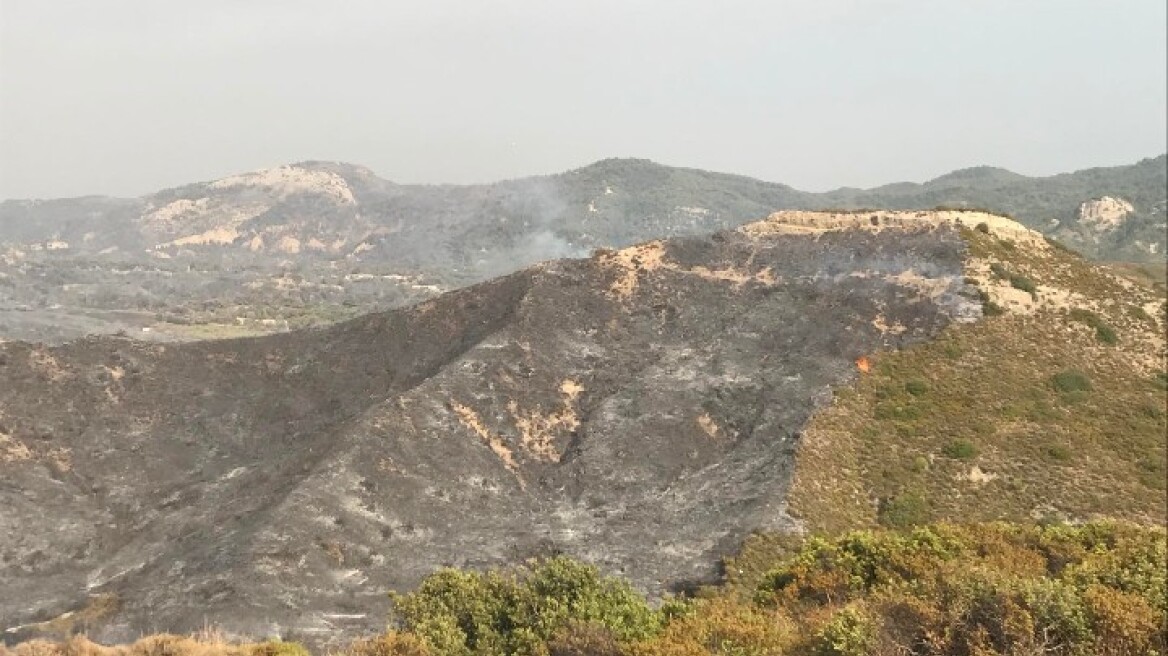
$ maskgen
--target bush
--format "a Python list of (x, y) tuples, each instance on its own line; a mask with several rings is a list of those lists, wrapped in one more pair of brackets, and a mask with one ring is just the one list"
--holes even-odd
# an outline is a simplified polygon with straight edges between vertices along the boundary
[(877, 627), (873, 618), (862, 608), (852, 604), (836, 613), (817, 634), (817, 644), (814, 653), (818, 656), (866, 656), (871, 654), (877, 640)]
[(968, 460), (976, 457), (977, 453), (976, 447), (972, 442), (963, 439), (959, 439), (950, 442), (943, 447), (942, 451), (944, 455), (950, 458), (962, 460)]
[(790, 621), (783, 613), (726, 598), (717, 598), (700, 602), (693, 612), (670, 622), (658, 638), (633, 645), (629, 651), (634, 656), (771, 656), (792, 653), (791, 649), (796, 640), (795, 631)]
[(1114, 345), (1118, 343), (1118, 336), (1115, 330), (1100, 317), (1096, 314), (1088, 310), (1077, 308), (1070, 311), (1069, 316), (1072, 321), (1077, 321), (1095, 329), (1096, 337), (1100, 342), (1109, 345)]
[(996, 278), (1008, 281), (1012, 287), (1029, 293), (1032, 295), (1036, 294), (1037, 288), (1033, 280), (1023, 275), (1011, 272), (1001, 263), (995, 262), (990, 265), (991, 272)]
[(1078, 392), (1090, 392), (1093, 388), (1090, 378), (1084, 373), (1078, 370), (1072, 369), (1068, 369), (1054, 375), (1051, 381), (1054, 389), (1062, 393), (1066, 394)]
[(339, 656), (430, 656), (430, 652), (422, 641), (414, 635), (393, 631), (384, 634), (352, 643), (349, 648), (341, 652)]
[(1096, 338), (1102, 343), (1109, 345), (1116, 345), (1118, 342), (1118, 335), (1114, 328), (1107, 324), (1102, 322), (1095, 327), (1096, 333)]
[(617, 640), (626, 641), (640, 639), (654, 634), (660, 627), (660, 618), (626, 581), (601, 576), (596, 568), (564, 557), (557, 557), (528, 566), (480, 573), (446, 569), (427, 577), (415, 592), (405, 595), (393, 595), (394, 609), (405, 628), (419, 635), (434, 652), (445, 655), (494, 654), (526, 654), (538, 649), (569, 623), (580, 622), (606, 629)]
[(924, 394), (928, 391), (928, 385), (925, 381), (918, 379), (914, 379), (906, 382), (904, 385), (905, 390), (910, 394), (914, 396), (920, 396)]
[(1164, 617), (1141, 597), (1105, 586), (1093, 585), (1088, 587), (1084, 596), (1088, 614), (1091, 620), (1096, 647), (1095, 654), (1163, 654), (1168, 646), (1163, 629)]
[(254, 645), (251, 650), (251, 656), (310, 656), (308, 650), (301, 644), (297, 642), (286, 642), (275, 640), (270, 640)]
[(913, 492), (903, 492), (897, 496), (882, 502), (877, 514), (877, 518), (880, 524), (894, 528), (905, 528), (920, 525), (928, 522), (931, 514), (928, 501), (923, 495)]
[(1034, 295), (1037, 290), (1036, 284), (1029, 278), (1020, 274), (1010, 274), (1008, 279), (1012, 287), (1031, 294)]
[[(1134, 656), (1166, 653), (1165, 619), (1168, 615), (1168, 537), (1162, 527), (1092, 522), (1079, 525), (987, 524), (940, 524), (906, 530), (858, 530), (831, 537), (814, 536), (767, 552), (757, 566), (766, 572), (752, 601), (743, 589), (726, 586), (653, 615), (653, 631), (628, 630), (644, 617), (644, 599), (631, 603), (623, 594), (628, 585), (598, 576), (593, 568), (562, 558), (486, 573), (445, 570), (428, 578), (418, 592), (398, 598), (417, 623), (416, 632), (391, 632), (355, 643), (337, 656), (727, 656), (933, 654), (937, 656), (1056, 655)], [(217, 639), (155, 634), (130, 645), (106, 647), (76, 636), (64, 642), (33, 640), (0, 652), (17, 656), (303, 656), (304, 649), (293, 643), (230, 644)], [(594, 612), (597, 600), (607, 621), (579, 619)], [(632, 621), (613, 628), (619, 616)], [(737, 560), (754, 560), (744, 552)]]
[(980, 222), (975, 226), (975, 230), (983, 234), (990, 234), (990, 228), (986, 222)]
[(983, 312), (983, 316), (988, 317), (999, 316), (1005, 313), (1005, 309), (991, 301), (990, 295), (984, 290), (979, 288), (977, 291), (979, 300), (982, 306)]
[(548, 644), (548, 656), (622, 656), (623, 652), (622, 648), (609, 629), (597, 624), (572, 621), (568, 623), (556, 632)]
[(1140, 306), (1130, 306), (1128, 309), (1129, 316), (1139, 321), (1151, 324), (1154, 328), (1156, 325), (1155, 319)]

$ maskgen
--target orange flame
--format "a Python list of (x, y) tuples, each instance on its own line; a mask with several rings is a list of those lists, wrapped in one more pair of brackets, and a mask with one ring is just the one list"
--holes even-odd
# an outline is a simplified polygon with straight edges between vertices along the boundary
[(863, 373), (869, 373), (871, 368), (871, 363), (869, 359), (865, 356), (860, 356), (855, 362), (856, 365), (859, 371)]

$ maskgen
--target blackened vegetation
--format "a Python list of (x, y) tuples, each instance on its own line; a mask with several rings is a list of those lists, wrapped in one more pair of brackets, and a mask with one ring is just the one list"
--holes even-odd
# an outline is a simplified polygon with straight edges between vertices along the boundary
[[(652, 594), (714, 576), (718, 558), (734, 549), (751, 530), (793, 530), (784, 506), (800, 430), (814, 409), (853, 376), (858, 356), (927, 339), (969, 310), (962, 284), (963, 241), (948, 229), (915, 232), (847, 233), (753, 239), (739, 233), (664, 243), (663, 262), (644, 261), (624, 269), (605, 257), (551, 263), (449, 294), (412, 308), (368, 316), (323, 329), (262, 338), (163, 346), (116, 338), (89, 339), (54, 348), (8, 342), (0, 352), (0, 630), (46, 620), (82, 607), (96, 594), (118, 598), (121, 604), (86, 627), (97, 640), (126, 640), (150, 630), (189, 631), (207, 623), (253, 635), (276, 633), (318, 643), (384, 627), (388, 588), (408, 589), (439, 566), (484, 567), (538, 554), (564, 553), (590, 561)], [(907, 272), (948, 282), (947, 292), (930, 296), (894, 277)]]

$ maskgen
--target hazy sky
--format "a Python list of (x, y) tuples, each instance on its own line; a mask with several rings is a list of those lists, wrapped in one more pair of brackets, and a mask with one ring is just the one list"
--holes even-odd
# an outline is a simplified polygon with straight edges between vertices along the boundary
[(664, 163), (745, 174), (810, 190), (926, 179), (956, 168), (989, 163), (1032, 175), (1131, 162), (1166, 150), (1166, 0), (579, 0), (376, 0), (0, 0), (0, 197), (52, 197), (96, 193), (127, 196), (246, 170), (307, 159), (350, 160), (399, 182), (474, 182), (562, 171), (606, 157), (645, 157)]

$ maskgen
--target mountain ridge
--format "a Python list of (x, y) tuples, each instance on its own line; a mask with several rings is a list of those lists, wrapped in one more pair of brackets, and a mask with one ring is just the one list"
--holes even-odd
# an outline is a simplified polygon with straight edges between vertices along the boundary
[[(1004, 176), (994, 168), (965, 170), (921, 184), (905, 183), (863, 191), (845, 190), (814, 194), (741, 176), (665, 166), (645, 160), (607, 159), (568, 172), (481, 185), (398, 185), (355, 165), (315, 161), (237, 174), (216, 180), (177, 187), (137, 199), (71, 200), (0, 203), (0, 337), (59, 341), (90, 333), (126, 332), (166, 340), (262, 333), (288, 326), (322, 323), (354, 315), (358, 308), (384, 310), (513, 271), (542, 260), (584, 256), (598, 248), (619, 248), (650, 239), (702, 234), (733, 228), (781, 209), (915, 209), (984, 207), (1013, 215), (1025, 224), (1096, 257), (1134, 260), (1162, 268), (1168, 219), (1166, 158), (1162, 156), (1126, 167), (1098, 169), (1039, 179)], [(1086, 204), (1107, 196), (1106, 217)]]

